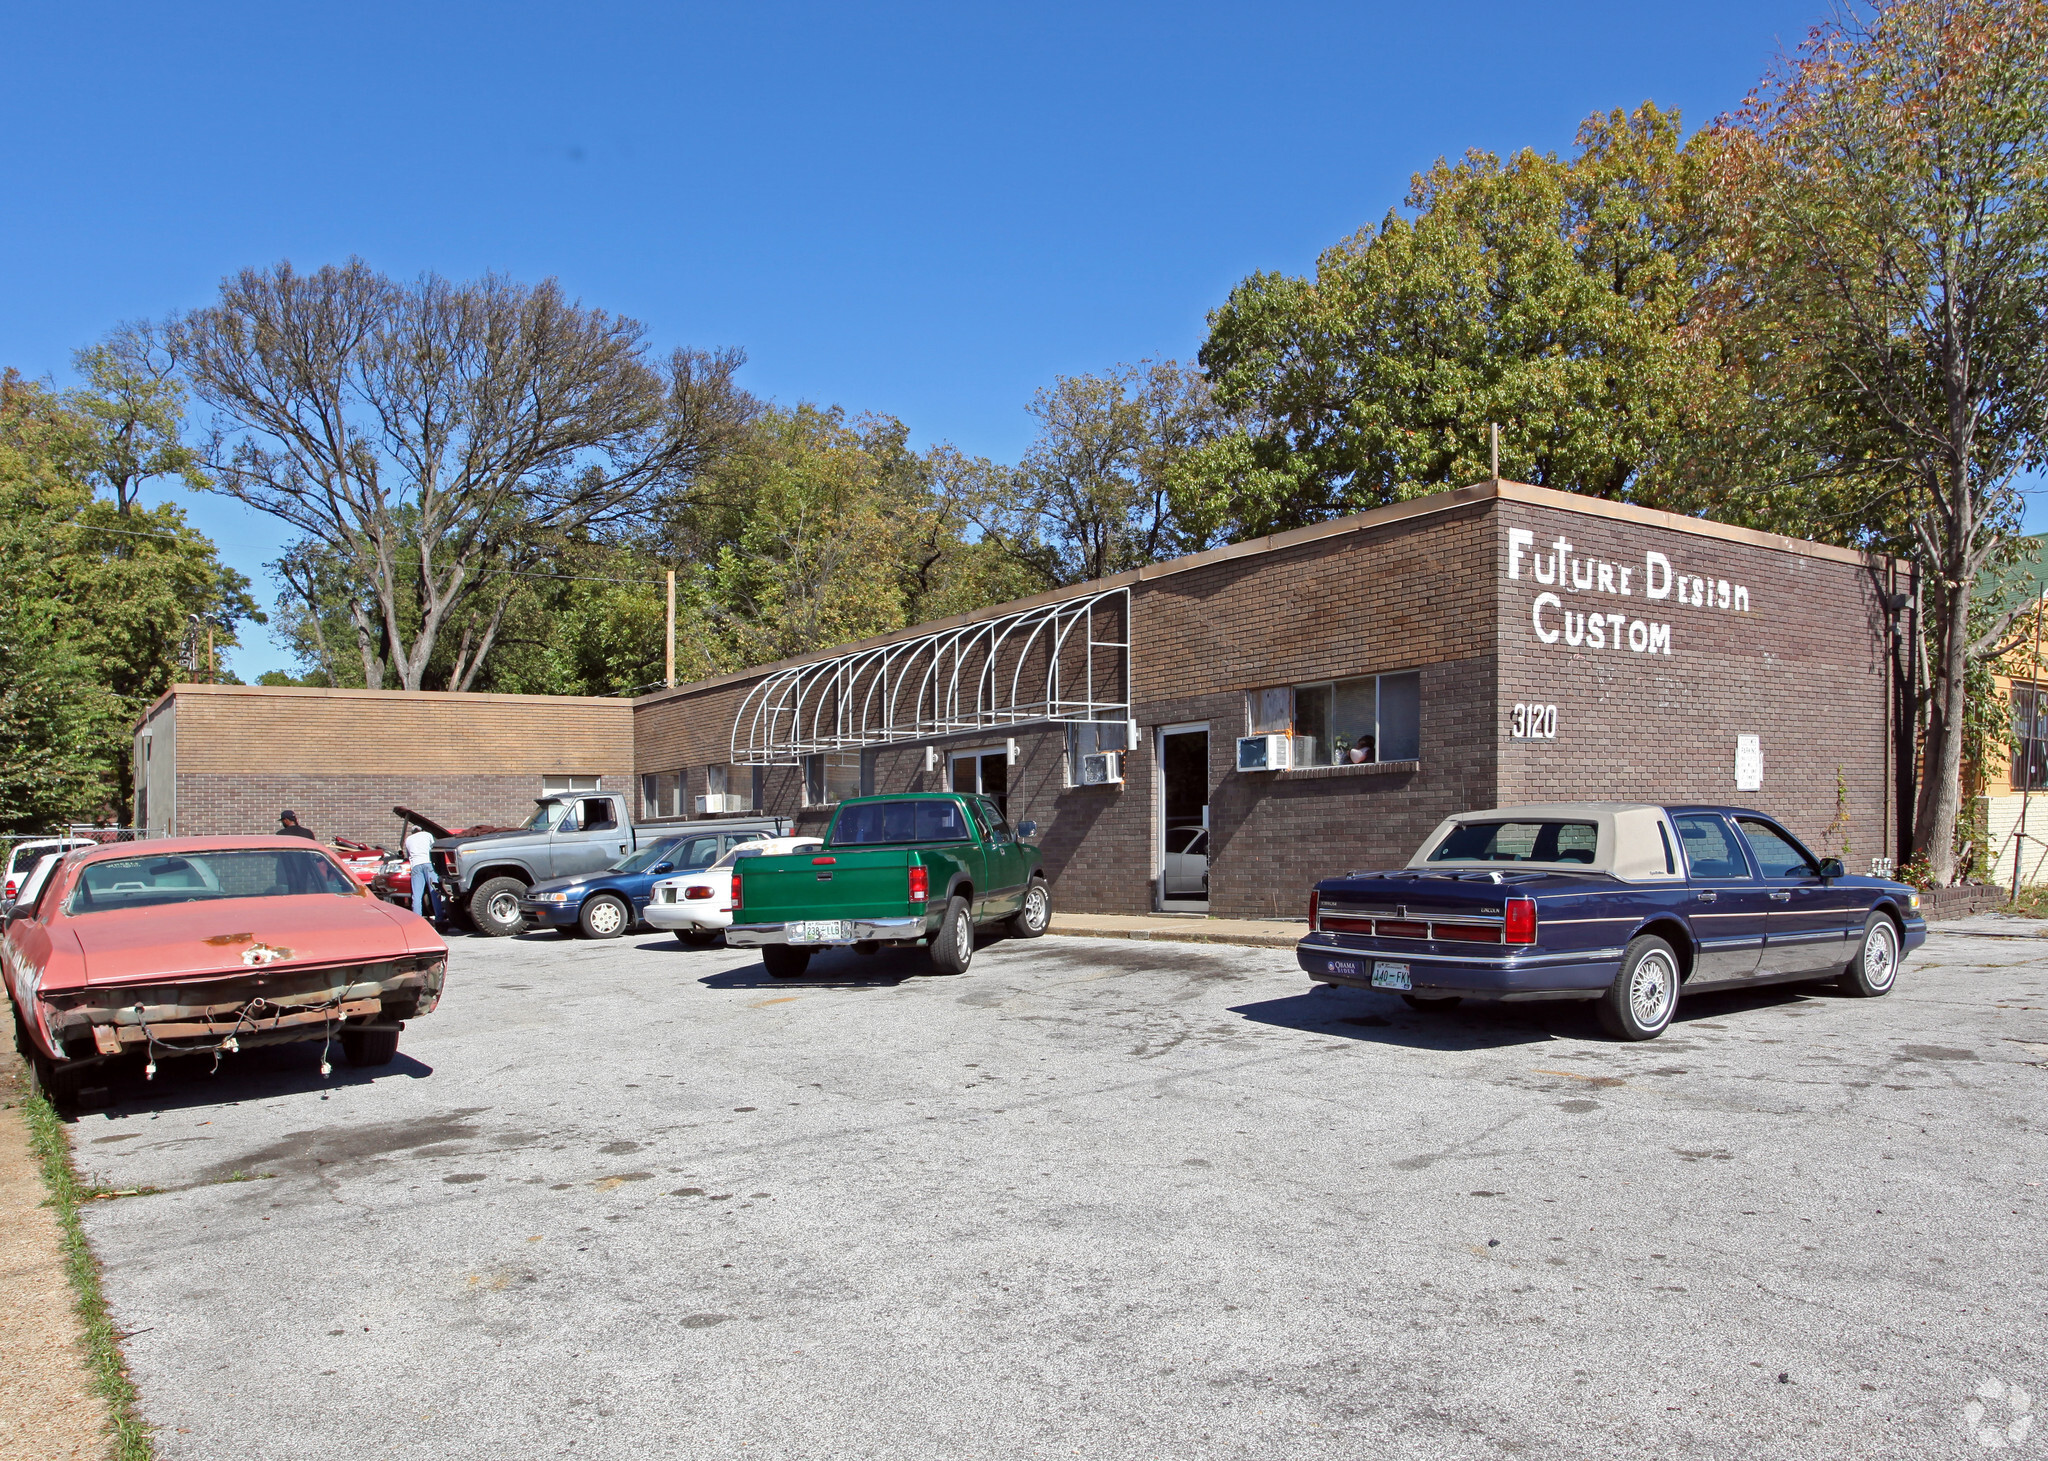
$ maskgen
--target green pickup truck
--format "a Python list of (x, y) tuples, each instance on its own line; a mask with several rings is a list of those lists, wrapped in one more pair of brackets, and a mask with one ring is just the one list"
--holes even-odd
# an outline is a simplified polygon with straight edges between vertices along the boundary
[(1037, 828), (1027, 819), (1013, 833), (992, 800), (975, 794), (924, 793), (851, 799), (840, 806), (820, 847), (806, 853), (745, 859), (733, 869), (733, 922), (726, 932), (727, 946), (759, 949), (768, 972), (777, 977), (799, 977), (817, 948), (849, 945), (862, 952), (928, 943), (932, 963), (943, 973), (963, 973), (972, 959), (975, 924), (1006, 920), (1010, 933), (1027, 938), (1043, 935), (1050, 922), (1051, 906), (1039, 849), (1025, 841)]

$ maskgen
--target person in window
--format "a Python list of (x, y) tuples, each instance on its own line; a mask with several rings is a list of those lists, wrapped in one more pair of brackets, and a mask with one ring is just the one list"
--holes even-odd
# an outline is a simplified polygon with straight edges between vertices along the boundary
[(279, 813), (279, 835), (287, 835), (301, 837), (310, 840), (317, 840), (314, 833), (300, 824), (295, 812), (289, 808)]

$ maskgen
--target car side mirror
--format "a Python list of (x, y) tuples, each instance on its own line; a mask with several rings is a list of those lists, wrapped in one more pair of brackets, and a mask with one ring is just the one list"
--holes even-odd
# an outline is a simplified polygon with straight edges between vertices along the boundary
[(651, 874), (656, 875), (665, 874), (673, 871), (673, 864), (668, 862), (657, 863), (650, 871)]
[(1035, 820), (1027, 819), (1018, 824), (1016, 831), (1016, 835), (1019, 840), (1027, 839), (1035, 835), (1038, 829), (1038, 825)]
[(1824, 879), (1840, 878), (1846, 875), (1844, 864), (1839, 858), (1828, 858), (1821, 863), (1818, 870), (1818, 875)]

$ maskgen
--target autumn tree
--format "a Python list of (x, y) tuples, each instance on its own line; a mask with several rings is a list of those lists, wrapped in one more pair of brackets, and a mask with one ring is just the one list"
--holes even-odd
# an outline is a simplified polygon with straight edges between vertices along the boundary
[(1723, 133), (1720, 187), (1741, 310), (1771, 344), (1756, 352), (1759, 392), (1780, 402), (1778, 428), (1812, 454), (1829, 477), (1875, 484), (1862, 517), (1871, 525), (1896, 516), (1919, 567), (1930, 679), (1914, 846), (1938, 883), (1952, 878), (1971, 666), (1999, 645), (2014, 612), (1980, 613), (1979, 577), (2020, 526), (2015, 477), (2041, 459), (2048, 374), (2048, 9), (2031, 0), (1894, 0), (1820, 25), (1797, 54), (1765, 81)]

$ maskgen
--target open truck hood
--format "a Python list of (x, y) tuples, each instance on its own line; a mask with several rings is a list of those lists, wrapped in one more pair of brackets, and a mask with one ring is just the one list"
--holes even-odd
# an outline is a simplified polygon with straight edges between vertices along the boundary
[[(64, 925), (83, 953), (84, 986), (241, 974), (264, 968), (278, 969), (406, 958), (414, 952), (397, 911), (367, 897), (310, 894), (295, 896), (212, 900), (153, 907), (102, 911), (68, 919)], [(77, 987), (52, 970), (44, 989)]]

